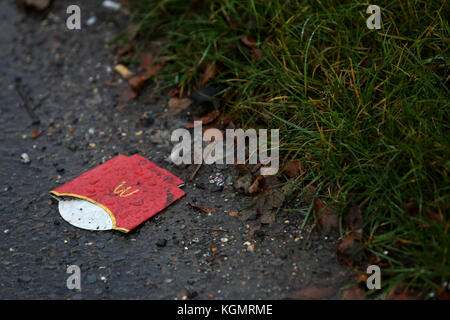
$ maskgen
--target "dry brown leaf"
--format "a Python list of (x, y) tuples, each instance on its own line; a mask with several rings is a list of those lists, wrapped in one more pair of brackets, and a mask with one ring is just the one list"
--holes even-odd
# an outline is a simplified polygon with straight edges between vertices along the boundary
[(345, 224), (349, 227), (352, 232), (356, 232), (358, 233), (362, 232), (363, 222), (361, 211), (359, 205), (355, 205), (345, 214), (344, 219)]
[[(202, 121), (202, 123), (203, 125), (208, 124), (212, 122), (218, 118), (220, 114), (220, 111), (218, 110), (213, 110), (201, 118), (196, 120), (197, 121)], [(187, 129), (191, 129), (194, 128), (194, 122), (190, 122), (192, 123), (188, 123), (186, 126)]]
[(135, 50), (134, 43), (131, 41), (128, 42), (123, 45), (124, 46), (118, 47), (116, 49), (116, 53), (118, 57), (121, 57), (129, 53), (133, 53), (133, 55)]
[(338, 218), (337, 214), (333, 212), (332, 206), (327, 206), (323, 200), (316, 198), (314, 201), (314, 212), (318, 220), (320, 229), (326, 234), (330, 233), (333, 229), (337, 229), (338, 225)]
[(345, 237), (340, 243), (337, 249), (337, 252), (340, 254), (344, 254), (350, 249), (353, 247), (354, 243), (360, 239), (360, 235), (357, 233), (351, 233), (351, 234)]
[(211, 209), (204, 207), (201, 206), (192, 202), (188, 202), (190, 201), (187, 202), (185, 203), (193, 207), (203, 211), (207, 213), (213, 213), (217, 210), (215, 208)]
[(336, 288), (330, 287), (320, 287), (312, 285), (298, 292), (296, 296), (297, 299), (308, 300), (321, 299), (330, 298), (336, 294), (338, 290)]
[(248, 190), (250, 194), (252, 194), (258, 192), (260, 189), (260, 183), (263, 178), (264, 180), (264, 176), (258, 176), (253, 183), (249, 188)]
[(205, 69), (205, 72), (203, 77), (199, 84), (200, 88), (201, 87), (205, 86), (208, 82), (214, 78), (217, 72), (218, 68), (216, 64), (209, 62), (211, 63), (208, 63)]
[(168, 90), (166, 94), (167, 96), (172, 97), (179, 96), (180, 94), (180, 88), (172, 88)]
[(262, 56), (262, 52), (260, 49), (256, 48), (257, 44), (256, 40), (250, 36), (248, 35), (246, 35), (241, 38), (241, 42), (247, 47), (248, 47), (251, 53), (258, 58), (261, 58)]
[(139, 93), (142, 88), (143, 85), (146, 79), (141, 75), (137, 75), (139, 76), (135, 76), (129, 79), (129, 83), (132, 88), (134, 89), (136, 93)]
[(369, 275), (365, 273), (361, 273), (357, 275), (357, 282), (358, 284), (365, 283), (363, 284), (367, 283), (368, 276)]
[(257, 43), (255, 39), (251, 36), (249, 35), (245, 35), (241, 38), (241, 42), (246, 46), (250, 48), (251, 48), (255, 47)]
[(300, 174), (300, 161), (298, 160), (294, 161), (292, 161), (287, 164), (284, 170), (284, 173), (290, 178), (295, 178), (299, 176)]
[(188, 98), (180, 98), (172, 97), (169, 101), (168, 103), (169, 111), (160, 117), (163, 118), (169, 116), (175, 115), (185, 110), (192, 104), (192, 100)]
[(136, 98), (137, 95), (135, 91), (134, 91), (132, 87), (127, 87), (127, 88), (121, 95), (119, 99), (123, 101), (129, 101)]
[(354, 232), (347, 236), (341, 241), (336, 250), (336, 256), (349, 266), (353, 267), (354, 264), (359, 262), (361, 258), (362, 248), (359, 242), (360, 238), (360, 234)]
[(144, 72), (148, 71), (152, 64), (154, 58), (154, 54), (152, 53), (148, 53), (150, 54), (145, 55), (141, 61), (140, 65), (142, 72)]
[(341, 300), (365, 300), (364, 290), (358, 287), (354, 287), (343, 291), (341, 295)]

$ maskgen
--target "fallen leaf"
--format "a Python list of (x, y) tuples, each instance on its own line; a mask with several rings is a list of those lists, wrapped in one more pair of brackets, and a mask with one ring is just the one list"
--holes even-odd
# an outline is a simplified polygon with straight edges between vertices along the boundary
[(180, 89), (178, 88), (172, 88), (167, 91), (166, 95), (170, 97), (174, 97), (180, 95)]
[(136, 93), (139, 93), (145, 81), (146, 80), (144, 76), (140, 75), (136, 76), (135, 76), (129, 79), (129, 83)]
[(358, 287), (354, 287), (343, 291), (341, 295), (341, 300), (365, 300), (364, 290)]
[(119, 47), (116, 48), (116, 53), (118, 57), (121, 57), (129, 53), (134, 53), (135, 50), (134, 43), (130, 41), (126, 43), (123, 46)]
[(140, 66), (142, 71), (144, 72), (148, 71), (152, 64), (154, 58), (154, 54), (150, 53), (150, 54), (145, 55), (141, 62)]
[(256, 40), (250, 36), (248, 35), (246, 35), (241, 38), (241, 41), (245, 46), (249, 48), (253, 55), (257, 57), (257, 58), (261, 58), (262, 56), (262, 52), (260, 49), (256, 48), (257, 44)]
[(304, 289), (303, 289), (297, 293), (296, 297), (297, 299), (308, 300), (330, 298), (336, 294), (338, 290), (336, 288), (330, 287), (326, 287), (310, 286)]
[[(213, 110), (203, 117), (199, 119), (195, 120), (196, 121), (202, 121), (202, 123), (203, 125), (208, 124), (212, 122), (218, 118), (220, 114), (219, 110)], [(187, 129), (191, 129), (194, 128), (194, 122), (190, 122), (192, 123), (188, 123), (186, 126)]]
[(292, 161), (287, 164), (284, 170), (284, 173), (290, 178), (295, 178), (299, 176), (300, 174), (300, 161), (298, 160), (294, 161)]
[(162, 70), (165, 65), (165, 63), (164, 62), (160, 62), (158, 63), (153, 65), (149, 68), (144, 71), (142, 75), (144, 76), (145, 80), (147, 80), (154, 76), (155, 74), (161, 70)]
[(355, 242), (356, 241), (360, 239), (360, 235), (356, 233), (351, 233), (351, 234), (345, 237), (340, 243), (337, 249), (338, 252), (342, 254), (344, 254), (351, 248), (352, 248)]
[(169, 110), (163, 115), (160, 117), (162, 118), (175, 115), (185, 110), (192, 104), (192, 100), (188, 98), (178, 98), (174, 97), (169, 100), (168, 104)]
[(238, 191), (244, 194), (249, 194), (249, 188), (251, 187), (252, 183), (252, 175), (248, 173), (244, 175), (239, 178), (234, 182), (233, 187)]
[(185, 203), (193, 207), (203, 211), (207, 213), (213, 213), (217, 210), (215, 209), (211, 209), (204, 207), (201, 206), (192, 202), (188, 202), (190, 201), (187, 202)]
[(119, 98), (120, 100), (125, 101), (129, 101), (136, 98), (137, 94), (133, 89), (132, 87), (127, 87), (127, 89), (123, 92)]
[(353, 232), (362, 233), (363, 221), (360, 208), (359, 205), (354, 205), (347, 213), (344, 217), (344, 221), (345, 223), (350, 229)]
[(260, 189), (260, 183), (263, 178), (264, 180), (264, 176), (260, 176), (262, 175), (258, 176), (249, 188), (248, 191), (251, 194), (258, 192)]
[(244, 35), (241, 39), (241, 42), (246, 46), (250, 48), (252, 48), (256, 46), (256, 41), (252, 36), (248, 35)]
[(119, 64), (115, 66), (114, 70), (118, 73), (119, 73), (122, 78), (127, 79), (131, 78), (133, 75), (133, 73), (125, 66), (121, 64)]
[(361, 273), (357, 275), (357, 282), (358, 284), (365, 283), (363, 284), (367, 283), (368, 276), (369, 275), (365, 273)]
[(326, 205), (324, 201), (318, 198), (317, 197), (314, 201), (313, 209), (314, 207), (314, 212), (318, 220), (320, 229), (326, 234), (329, 234), (333, 229), (337, 229), (338, 225), (338, 217), (336, 213), (334, 213), (332, 207)]
[(281, 180), (275, 176), (274, 175), (270, 175), (268, 176), (264, 176), (264, 180), (262, 182), (262, 186), (260, 186), (264, 189), (271, 189), (275, 187), (276, 186), (281, 184)]
[(354, 232), (344, 238), (337, 247), (336, 252), (337, 257), (347, 264), (348, 266), (352, 267), (354, 263), (359, 262), (362, 258), (362, 247), (359, 241), (360, 239), (360, 234)]
[(35, 139), (36, 138), (40, 136), (40, 132), (38, 131), (33, 131), (31, 134), (31, 138)]
[(207, 83), (214, 78), (217, 72), (218, 68), (216, 64), (211, 62), (209, 63), (208, 63), (205, 69), (205, 72), (202, 79), (199, 84), (200, 87), (202, 87)]

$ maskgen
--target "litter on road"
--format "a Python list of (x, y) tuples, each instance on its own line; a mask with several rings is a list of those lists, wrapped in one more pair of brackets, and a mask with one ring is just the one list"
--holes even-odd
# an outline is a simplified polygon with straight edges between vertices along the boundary
[(89, 230), (108, 230), (113, 229), (128, 232), (159, 212), (184, 195), (184, 191), (178, 187), (184, 184), (182, 180), (143, 157), (137, 154), (130, 157), (120, 155), (87, 172), (50, 192), (58, 201), (58, 206), (60, 214), (64, 220), (77, 227)]

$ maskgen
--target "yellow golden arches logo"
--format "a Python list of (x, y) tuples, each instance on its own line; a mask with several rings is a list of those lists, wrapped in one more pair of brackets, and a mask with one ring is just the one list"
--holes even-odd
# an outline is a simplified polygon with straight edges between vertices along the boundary
[(127, 197), (135, 193), (139, 192), (139, 189), (133, 190), (135, 191), (129, 192), (127, 195), (126, 191), (127, 192), (132, 188), (130, 187), (124, 187), (124, 186), (126, 183), (126, 181), (122, 181), (113, 191), (115, 194), (119, 194), (120, 197)]

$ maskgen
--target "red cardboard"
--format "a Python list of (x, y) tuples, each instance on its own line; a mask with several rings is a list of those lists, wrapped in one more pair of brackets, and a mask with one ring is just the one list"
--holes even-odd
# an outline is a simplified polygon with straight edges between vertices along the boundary
[(86, 200), (104, 209), (110, 216), (113, 222), (113, 229), (128, 232), (159, 212), (184, 195), (183, 191), (177, 186), (184, 184), (182, 180), (143, 157), (139, 155), (134, 155), (130, 157), (120, 155), (85, 173), (50, 192), (57, 197), (72, 197)]

